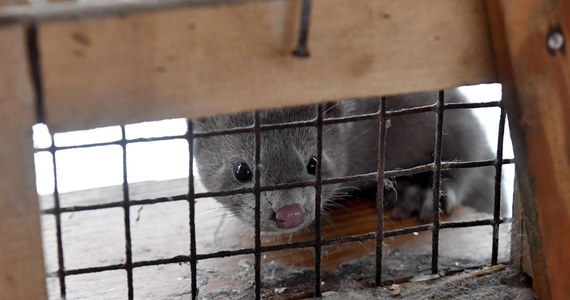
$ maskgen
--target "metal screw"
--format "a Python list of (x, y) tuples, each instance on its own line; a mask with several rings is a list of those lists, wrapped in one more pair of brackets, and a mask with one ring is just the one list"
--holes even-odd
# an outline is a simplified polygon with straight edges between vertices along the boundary
[(552, 51), (557, 51), (561, 49), (564, 45), (565, 39), (564, 40), (564, 36), (561, 32), (557, 31), (555, 31), (550, 33), (547, 39), (547, 44), (548, 48)]

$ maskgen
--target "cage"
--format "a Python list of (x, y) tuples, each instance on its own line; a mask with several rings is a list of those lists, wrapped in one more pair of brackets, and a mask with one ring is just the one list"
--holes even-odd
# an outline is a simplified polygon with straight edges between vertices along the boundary
[[(532, 298), (529, 281), (540, 298), (562, 298), (566, 294), (565, 239), (560, 237), (568, 226), (565, 177), (567, 172), (565, 135), (568, 80), (564, 32), (569, 20), (563, 13), (566, 4), (547, 1), (510, 2), (456, 1), (397, 2), (360, 0), (176, 1), (33, 2), (6, 1), (0, 10), (2, 112), (5, 122), (1, 161), (3, 168), (0, 247), (1, 299), (58, 299), (311, 298), (397, 297), (426, 298), (513, 295)], [(246, 184), (213, 188), (200, 162), (203, 140), (235, 137), (250, 141)], [(371, 132), (376, 138), (368, 172), (332, 172), (327, 161), (330, 148), (345, 147), (330, 128), (349, 128), (363, 123), (376, 125)], [(268, 180), (267, 140), (277, 143), (296, 130), (310, 132), (312, 153), (302, 161), (310, 176)], [(495, 111), (493, 156), (447, 157), (445, 145), (454, 145), (452, 126), (465, 123), (477, 127), (467, 111)], [(268, 220), (263, 219), (267, 193), (297, 189), (312, 196), (301, 214), (310, 225), (299, 231), (265, 235)], [(488, 184), (487, 214), (460, 205), (444, 216), (452, 182), (446, 174), (464, 175), (484, 168)], [(430, 125), (417, 135), (418, 128), (406, 130), (403, 139), (415, 151), (417, 138), (430, 132), (428, 161), (390, 168), (391, 154), (406, 151), (394, 148), (390, 133), (419, 115), (429, 115)], [(398, 208), (403, 194), (415, 187), (405, 178), (423, 173), (428, 181), (422, 192), (428, 204), (429, 220), (394, 218), (391, 202)], [(502, 99), (468, 101), (458, 100), (452, 87), (493, 82), (502, 83)], [(338, 203), (324, 196), (330, 186), (349, 182), (365, 182), (377, 191)], [(245, 217), (228, 217), (228, 206), (210, 199), (237, 195), (253, 204)], [(222, 128), (199, 128), (201, 120), (244, 112), (248, 122)], [(513, 215), (501, 214), (509, 209), (502, 173), (516, 163), (517, 178)], [(327, 115), (347, 99), (359, 104), (373, 102), (375, 110), (345, 115)], [(310, 108), (311, 115), (306, 119), (287, 118), (268, 123), (267, 115), (296, 107)], [(34, 175), (34, 155), (37, 173), (43, 161), (51, 171), (46, 195), (37, 196)], [(140, 175), (153, 164), (158, 168), (171, 164), (178, 179)], [(98, 170), (103, 187), (92, 189), (75, 180)], [(516, 157), (503, 155), (507, 113)], [(409, 95), (421, 92), (429, 102), (393, 108)], [(279, 230), (297, 226), (298, 210), (285, 221), (296, 225), (276, 224), (279, 206), (270, 217)], [(220, 142), (207, 149), (207, 155), (230, 156)], [(472, 152), (482, 145), (469, 135), (456, 145), (468, 144)], [(87, 141), (77, 141), (96, 132), (105, 134)], [(171, 131), (152, 132), (173, 123)], [(453, 119), (465, 121), (446, 128)]]

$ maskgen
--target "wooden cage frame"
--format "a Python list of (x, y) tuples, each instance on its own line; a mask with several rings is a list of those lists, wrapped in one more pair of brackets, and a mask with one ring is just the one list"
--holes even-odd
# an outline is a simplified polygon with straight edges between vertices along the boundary
[[(518, 189), (533, 270), (534, 289), (541, 299), (564, 299), (570, 292), (570, 240), (564, 237), (570, 230), (570, 64), (563, 38), (570, 28), (570, 2), (549, 0), (433, 0), (429, 1), (315, 0), (309, 41), (311, 58), (301, 60), (290, 55), (296, 41), (300, 0), (241, 0), (95, 1), (91, 3), (57, 2), (47, 5), (27, 5), (25, 0), (0, 0), (0, 171), (0, 299), (47, 299), (38, 204), (35, 186), (31, 129), (36, 120), (35, 100), (37, 95), (45, 98), (45, 121), (55, 132), (176, 117), (192, 117), (337, 99), (441, 89), (468, 84), (501, 82), (516, 154)], [(39, 45), (30, 45), (25, 34), (32, 24), (37, 30)], [(30, 70), (41, 66), (42, 86), (37, 90), (38, 79), (32, 78)], [(30, 46), (41, 52), (41, 61), (30, 60), (27, 54)]]

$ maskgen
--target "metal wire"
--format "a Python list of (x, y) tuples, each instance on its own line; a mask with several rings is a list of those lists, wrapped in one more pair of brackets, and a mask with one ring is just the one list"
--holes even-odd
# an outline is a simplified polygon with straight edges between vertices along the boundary
[[(101, 204), (61, 207), (56, 210), (55, 208), (42, 210), (42, 214), (50, 214), (76, 212), (111, 208), (122, 207), (121, 201), (107, 203)], [(480, 161), (460, 162), (441, 162), (441, 170), (445, 171), (453, 169), (472, 168), (488, 166), (494, 166), (497, 164), (495, 160), (484, 160)], [(433, 169), (433, 164), (428, 164), (415, 167), (386, 171), (384, 173), (384, 178), (405, 176), (409, 176), (421, 173), (428, 172)], [(188, 195), (185, 194), (168, 197), (164, 197), (148, 199), (132, 199), (129, 203), (130, 206), (146, 205), (180, 201), (188, 201)], [(338, 177), (322, 179), (322, 185), (359, 181), (371, 181), (376, 179), (376, 172), (366, 174)], [(198, 193), (194, 194), (194, 200), (198, 199), (241, 194), (253, 193), (253, 188), (241, 188), (239, 189), (227, 190), (216, 192), (212, 192)], [(286, 183), (264, 186), (259, 187), (262, 192), (267, 191), (280, 190), (301, 187), (315, 186), (315, 181), (303, 181), (301, 182)], [(502, 165), (510, 164), (514, 164), (514, 159), (504, 159)]]
[[(321, 240), (321, 245), (324, 246), (355, 242), (362, 242), (376, 239), (376, 233), (368, 233), (357, 235), (325, 238)], [(242, 249), (222, 251), (209, 253), (197, 254), (195, 259), (198, 261), (202, 260), (244, 255), (251, 255), (255, 253), (255, 248), (244, 248)], [(262, 253), (272, 252), (284, 250), (310, 248), (315, 248), (314, 240), (313, 241), (297, 242), (266, 246), (261, 246), (260, 249)], [(495, 219), (482, 219), (480, 220), (448, 222), (441, 222), (440, 229), (464, 228), (468, 227), (489, 226), (494, 225)], [(133, 268), (138, 268), (148, 266), (179, 263), (186, 263), (191, 261), (191, 256), (180, 255), (171, 258), (133, 262)], [(425, 224), (421, 225), (413, 226), (383, 232), (383, 237), (386, 238), (418, 233), (431, 230), (434, 224)], [(85, 274), (116, 270), (124, 269), (124, 263), (104, 266), (66, 270), (63, 273), (64, 276)], [(504, 218), (498, 220), (498, 224), (511, 223), (512, 219)], [(58, 272), (47, 274), (50, 277), (58, 277)]]
[(321, 261), (322, 255), (321, 250), (321, 236), (322, 232), (321, 223), (321, 208), (322, 184), (321, 180), (322, 176), (323, 129), (323, 107), (320, 103), (317, 107), (317, 117), (316, 126), (317, 132), (317, 160), (315, 176), (315, 235), (314, 246), (315, 262), (314, 266), (315, 276), (315, 282), (314, 291), (316, 297), (321, 297)]
[[(32, 21), (26, 28), (27, 53), (30, 64), (30, 70), (35, 99), (36, 119), (36, 123), (46, 123), (45, 113), (44, 96), (41, 65), (41, 60), (38, 43), (37, 25)], [(57, 262), (58, 266), (57, 273), (60, 291), (60, 295), (65, 298), (66, 294), (65, 269), (63, 249), (63, 242), (61, 218), (61, 204), (58, 185), (58, 179), (56, 153), (57, 149), (54, 145), (54, 136), (50, 132), (50, 145), (46, 150), (50, 153), (52, 158), (54, 185), (54, 205), (53, 212), (55, 216), (57, 255)]]
[(45, 116), (44, 97), (42, 76), (41, 67), (41, 59), (39, 51), (38, 41), (37, 26), (35, 22), (32, 22), (26, 26), (26, 36), (28, 60), (30, 65), (30, 73), (34, 91), (35, 93), (36, 117), (36, 121), (39, 123), (45, 123)]
[(498, 260), (499, 238), (499, 222), (496, 222), (500, 219), (501, 203), (501, 188), (502, 178), (503, 156), (503, 148), (505, 128), (506, 118), (506, 111), (503, 105), (501, 103), (501, 110), (499, 122), (498, 142), (496, 154), (495, 173), (494, 196), (494, 200), (493, 219), (496, 221), (493, 225), (492, 252), (492, 257), (491, 261), (492, 265), (497, 264)]
[[(492, 263), (498, 263), (498, 233), (499, 225), (512, 220), (500, 218), (500, 197), (501, 169), (503, 165), (515, 163), (513, 159), (502, 159), (502, 142), (506, 117), (505, 111), (500, 102), (461, 103), (445, 103), (443, 91), (440, 90), (437, 104), (391, 111), (386, 110), (386, 98), (381, 99), (379, 111), (375, 113), (324, 119), (322, 105), (317, 106), (318, 116), (313, 120), (276, 124), (261, 124), (259, 111), (255, 113), (255, 121), (253, 126), (208, 132), (194, 132), (191, 119), (187, 121), (189, 131), (184, 135), (175, 135), (164, 137), (126, 140), (125, 129), (121, 126), (122, 140), (100, 143), (59, 147), (54, 145), (53, 138), (50, 147), (38, 149), (35, 151), (49, 151), (53, 157), (55, 183), (54, 188), (54, 208), (42, 210), (42, 213), (55, 215), (58, 253), (58, 271), (48, 276), (58, 276), (60, 284), (60, 294), (64, 297), (66, 293), (65, 276), (84, 274), (123, 269), (127, 271), (128, 297), (133, 300), (133, 269), (138, 267), (185, 262), (190, 263), (192, 280), (192, 298), (196, 299), (199, 291), (197, 284), (197, 263), (201, 260), (240, 255), (255, 255), (255, 291), (257, 300), (261, 298), (261, 253), (288, 249), (313, 248), (315, 252), (315, 276), (314, 295), (321, 295), (321, 248), (327, 245), (360, 241), (376, 240), (376, 284), (382, 284), (382, 244), (384, 238), (432, 230), (432, 272), (438, 273), (439, 229), (458, 228), (477, 226), (493, 226), (493, 244)], [(57, 181), (56, 152), (69, 149), (103, 146), (120, 145), (123, 150), (123, 199), (115, 202), (91, 205), (61, 207)], [(126, 263), (67, 270), (64, 265), (61, 213), (105, 209), (114, 207), (123, 208), (125, 215)], [(183, 138), (188, 141), (190, 161), (189, 167), (188, 194), (150, 199), (130, 199), (127, 177), (126, 146), (131, 143), (151, 142)], [(194, 139), (204, 138), (252, 131), (255, 135), (255, 182), (253, 187), (200, 193), (194, 192), (193, 161), (193, 151)], [(133, 262), (132, 257), (129, 210), (131, 206), (170, 202), (189, 201), (190, 254), (163, 259)], [(255, 219), (255, 247), (243, 249), (210, 253), (197, 253), (196, 246), (195, 201), (204, 198), (234, 195), (253, 193), (256, 200)], [(260, 156), (261, 133), (265, 131), (314, 126), (317, 130), (317, 169), (315, 180), (261, 186)], [(364, 120), (378, 120), (380, 127), (379, 134), (378, 167), (376, 172), (323, 179), (321, 174), (322, 150), (322, 131), (323, 125), (362, 121)], [(464, 162), (450, 161), (441, 161), (443, 111), (447, 109), (467, 109), (497, 106), (501, 108), (501, 116), (499, 132), (499, 143), (496, 159)], [(315, 237), (313, 241), (266, 246), (261, 246), (260, 205), (262, 192), (294, 188), (298, 187), (315, 187), (316, 196), (315, 227)], [(378, 192), (376, 196), (377, 218), (376, 232), (360, 235), (329, 238), (322, 238), (320, 219), (321, 193), (323, 185), (372, 180), (377, 182)], [(454, 169), (485, 167), (492, 166), (496, 167), (495, 188), (495, 211), (492, 219), (463, 222), (441, 222), (439, 218), (439, 198), (441, 194), (441, 172)], [(384, 171), (384, 153), (387, 117), (421, 113), (435, 111), (436, 115), (436, 136), (434, 162), (409, 168)], [(407, 176), (427, 172), (433, 172), (434, 183), (433, 187), (434, 199), (433, 223), (389, 231), (383, 231), (383, 190), (384, 178)], [(44, 105), (38, 105), (39, 110)]]
[(54, 211), (56, 226), (57, 249), (58, 265), (58, 275), (60, 290), (60, 295), (65, 299), (66, 291), (65, 272), (65, 268), (63, 250), (63, 239), (62, 235), (61, 214), (61, 210), (60, 212), (61, 204), (58, 183), (57, 164), (55, 147), (53, 147), (53, 134), (50, 134), (50, 139), (52, 147), (51, 146), (50, 151), (52, 158), (53, 169), (54, 185), (54, 194), (53, 192), (54, 200)]
[[(206, 138), (234, 134), (245, 133), (249, 133), (253, 132), (253, 125), (246, 127), (240, 127), (209, 131), (205, 132), (195, 132), (193, 135), (194, 138)], [(380, 112), (374, 113), (331, 118), (323, 118), (323, 126), (328, 125), (368, 120), (378, 120)], [(289, 129), (295, 128), (310, 127), (316, 126), (316, 120), (311, 120), (271, 124), (260, 124), (260, 130), (263, 131)], [(501, 102), (497, 101), (489, 102), (457, 103), (448, 103), (444, 105), (444, 110), (453, 109), (471, 109), (478, 108), (501, 107)], [(428, 106), (415, 107), (397, 110), (391, 110), (386, 112), (387, 117), (404, 115), (434, 111), (436, 103)], [(56, 150), (63, 150), (95, 147), (115, 145), (121, 145), (121, 140), (114, 141), (65, 146), (56, 146)], [(186, 135), (171, 135), (166, 136), (147, 138), (128, 139), (128, 143), (135, 143), (152, 142), (179, 139), (186, 139)], [(51, 147), (37, 147), (34, 151), (49, 151)]]
[(261, 299), (261, 226), (260, 222), (261, 192), (260, 186), (261, 178), (261, 166), (260, 162), (261, 144), (261, 132), (260, 128), (261, 120), (259, 111), (254, 112), (254, 127), (255, 143), (254, 166), (255, 164), (254, 173), (254, 184), (253, 191), (255, 199), (255, 233), (255, 246), (254, 250), (255, 264), (255, 295), (256, 299)]
[(435, 146), (434, 153), (433, 176), (433, 206), (432, 249), (432, 265), (431, 267), (433, 275), (438, 273), (439, 243), (440, 215), (440, 204), (442, 192), (441, 191), (441, 162), (443, 139), (443, 129), (444, 107), (445, 102), (444, 91), (439, 91), (438, 96), (438, 102), (436, 108), (435, 106), (436, 118)]
[(121, 134), (122, 164), (122, 175), (123, 183), (122, 181), (123, 202), (124, 220), (125, 242), (125, 255), (126, 259), (124, 267), (127, 273), (128, 300), (132, 300), (134, 297), (133, 279), (132, 256), (132, 246), (130, 224), (130, 202), (128, 178), (127, 169), (127, 144), (125, 130), (125, 126), (121, 126)]
[(378, 142), (377, 170), (376, 175), (377, 175), (376, 182), (377, 182), (376, 203), (376, 275), (375, 279), (376, 285), (380, 285), (382, 281), (381, 274), (382, 273), (384, 226), (384, 185), (385, 173), (384, 175), (385, 163), (386, 133), (387, 128), (386, 102), (386, 98), (382, 97), (380, 100), (380, 112), (378, 120), (379, 125)]
[(75, 1), (64, 1), (52, 2), (47, 5), (43, 3), (23, 5), (10, 5), (6, 7), (0, 7), (0, 26), (8, 26), (16, 24), (27, 24), (31, 22), (40, 22), (85, 19), (113, 16), (126, 16), (131, 14), (178, 9), (192, 7), (205, 7), (226, 4), (228, 5), (251, 2), (276, 1), (274, 0), (100, 0), (91, 2)]
[(195, 215), (195, 197), (193, 167), (193, 159), (194, 155), (193, 144), (193, 124), (191, 120), (187, 120), (187, 133), (186, 135), (188, 144), (189, 160), (189, 166), (188, 195), (187, 199), (189, 204), (189, 218), (190, 240), (190, 255), (191, 277), (191, 287), (192, 299), (196, 299), (198, 295), (197, 278), (197, 259), (196, 238)]

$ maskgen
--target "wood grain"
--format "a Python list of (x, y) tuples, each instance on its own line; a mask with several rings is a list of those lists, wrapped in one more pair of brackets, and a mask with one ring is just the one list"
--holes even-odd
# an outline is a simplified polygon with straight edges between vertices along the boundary
[(534, 0), (513, 1), (503, 0), (498, 3), (489, 0), (489, 13), (493, 31), (493, 39), (500, 72), (504, 86), (504, 93), (509, 116), (517, 166), (517, 178), (519, 182), (525, 226), (529, 241), (530, 253), (533, 266), (533, 280), (535, 289), (540, 299), (566, 299), (570, 291), (570, 240), (565, 237), (570, 230), (570, 186), (568, 180), (570, 173), (570, 65), (567, 45), (559, 51), (552, 51), (547, 48), (546, 40), (550, 32), (557, 29), (566, 34), (566, 45), (570, 28), (570, 3), (566, 1)]
[(0, 98), (0, 120), (2, 120), (0, 134), (0, 168), (1, 172), (0, 193), (0, 299), (46, 299), (44, 263), (42, 249), (39, 212), (35, 184), (33, 159), (32, 128), (34, 121), (34, 102), (25, 54), (26, 54), (24, 29), (20, 27), (5, 27), (0, 29)]
[(290, 55), (296, 44), (300, 11), (300, 1), (267, 1), (110, 17), (97, 19), (52, 22), (41, 24), (40, 33), (48, 124), (57, 131), (177, 117), (193, 117), (242, 111), (258, 108), (303, 104), (354, 97), (361, 97), (438, 89), (467, 84), (496, 81), (483, 2), (476, 0), (457, 1), (437, 0), (426, 2), (407, 0), (394, 2), (371, 0), (314, 0), (309, 41), (310, 59), (300, 59)]

